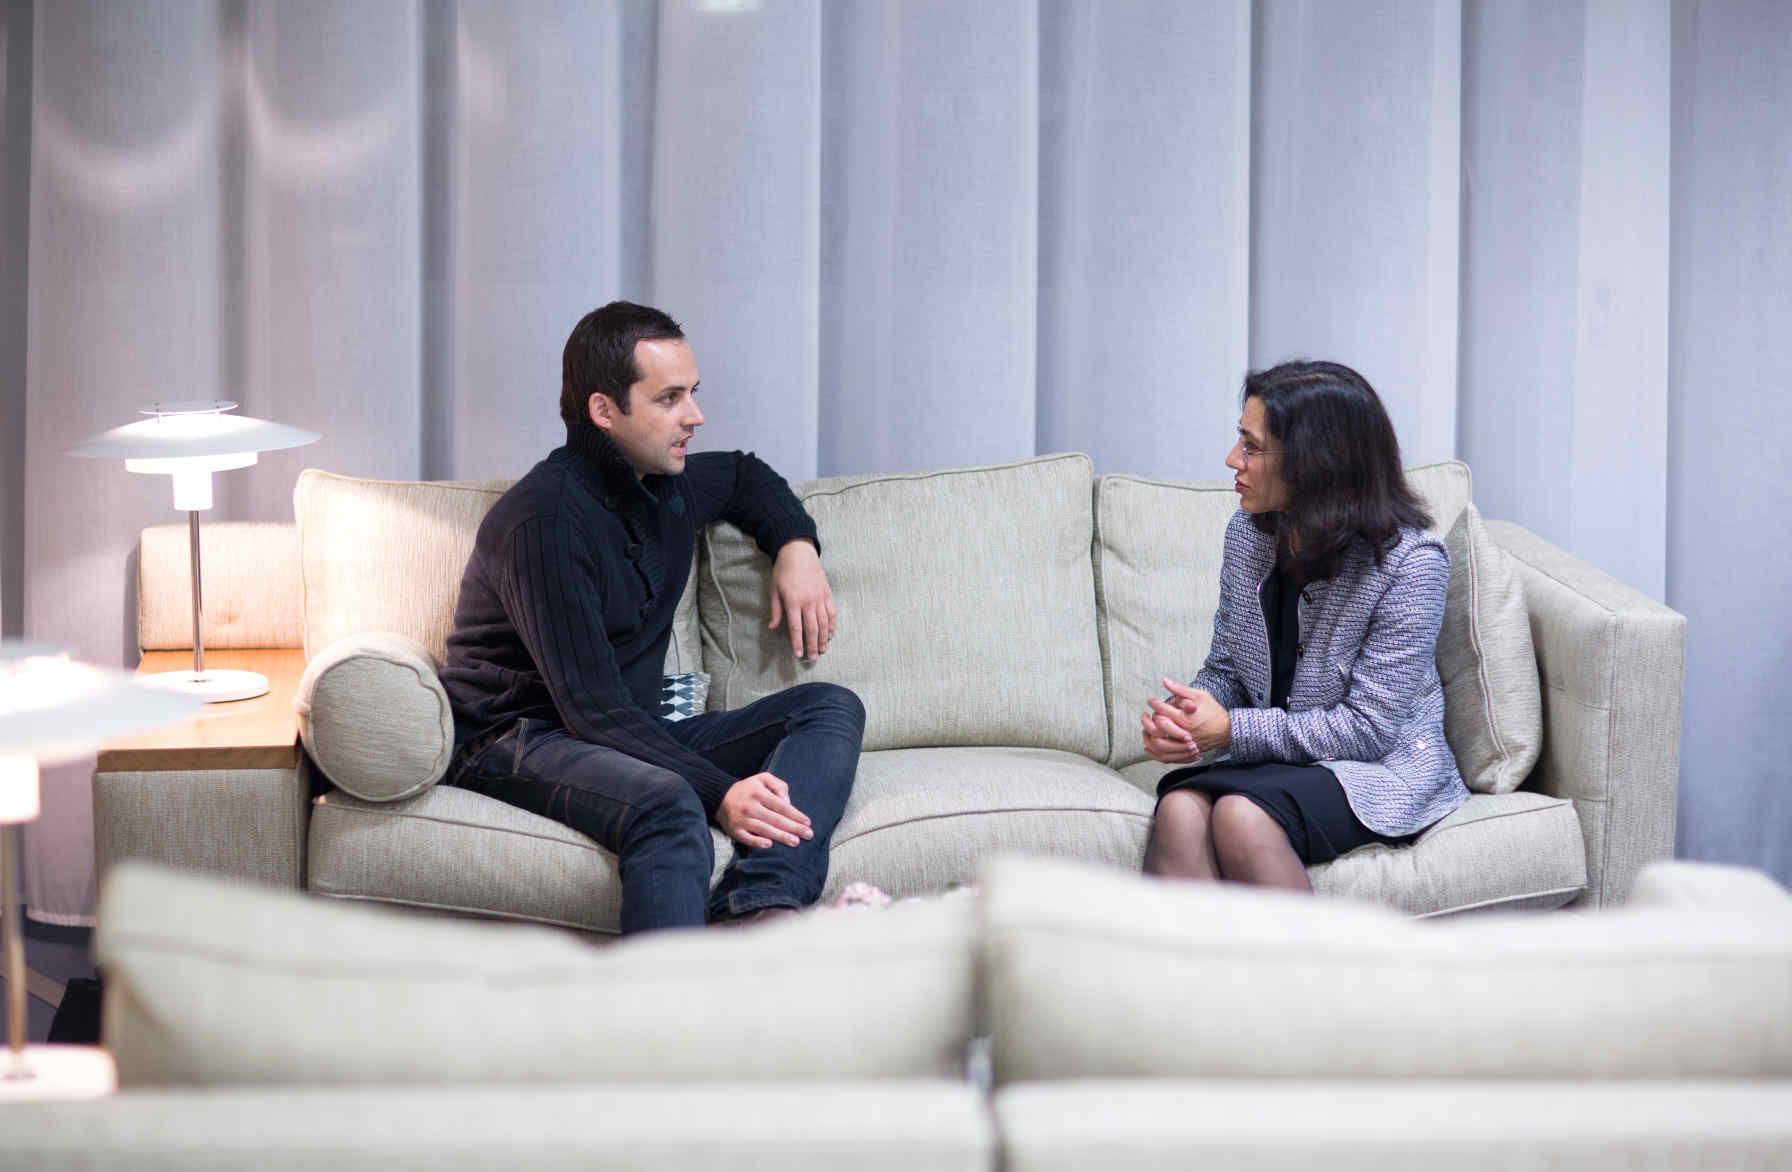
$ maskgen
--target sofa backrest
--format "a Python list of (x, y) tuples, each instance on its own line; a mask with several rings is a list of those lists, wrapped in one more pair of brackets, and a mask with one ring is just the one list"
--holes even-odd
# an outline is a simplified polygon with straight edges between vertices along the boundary
[[(297, 534), (294, 525), (281, 523), (207, 522), (202, 526), (203, 640), (208, 649), (299, 647), (303, 643), (303, 627)], [(137, 598), (138, 646), (143, 652), (192, 648), (190, 547), (187, 523), (151, 526), (141, 532), (137, 553)]]
[(866, 748), (1001, 745), (1066, 750), (1099, 760), (1109, 752), (1090, 554), (1093, 527), (1090, 460), (1068, 453), (997, 466), (910, 474), (835, 478), (798, 485), (795, 490), (817, 523), (830, 583), (841, 604), (837, 635), (827, 653), (811, 664), (794, 661), (783, 631), (768, 631), (767, 559), (738, 529), (720, 524), (706, 532), (698, 594), (705, 670), (712, 675), (711, 702), (732, 709), (802, 681), (823, 680), (855, 689), (867, 707)]
[[(346, 635), (388, 630), (417, 640), (440, 664), (452, 625), (463, 573), (484, 515), (513, 481), (417, 482), (363, 479), (309, 469), (300, 474), (294, 493), (305, 648), (309, 657)], [(695, 670), (698, 659), (695, 602), (688, 582), (666, 658), (668, 672)]]
[[(1099, 479), (1095, 487), (1095, 578), (1100, 598), (1100, 638), (1109, 707), (1111, 750), (1106, 762), (1118, 769), (1146, 759), (1137, 723), (1149, 697), (1163, 695), (1162, 677), (1190, 679), (1204, 662), (1211, 641), (1225, 529), (1238, 504), (1228, 482), (1173, 482), (1110, 474)], [(1408, 469), (1408, 480), (1432, 513), (1434, 532), (1445, 534), (1470, 500), (1469, 468), (1457, 460)]]

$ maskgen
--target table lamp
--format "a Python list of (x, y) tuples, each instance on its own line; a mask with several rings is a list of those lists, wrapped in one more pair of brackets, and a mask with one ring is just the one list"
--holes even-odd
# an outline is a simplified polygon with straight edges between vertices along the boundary
[(212, 473), (254, 465), (260, 452), (304, 446), (321, 438), (318, 433), (232, 413), (238, 404), (227, 401), (156, 403), (140, 412), (148, 418), (90, 437), (65, 454), (90, 458), (124, 459), (127, 472), (171, 475), (175, 509), (188, 511), (191, 576), (194, 663), (191, 671), (160, 672), (142, 677), (150, 685), (191, 694), (210, 703), (246, 699), (268, 692), (267, 677), (253, 671), (205, 670), (202, 631), (203, 610), (199, 513), (212, 507)]
[(26, 981), (17, 887), (18, 825), (35, 819), (40, 812), (39, 766), (74, 760), (91, 753), (104, 739), (165, 724), (189, 716), (202, 706), (197, 698), (147, 686), (128, 673), (78, 663), (56, 649), (12, 641), (0, 641), (0, 918), (4, 919), (8, 1062), (0, 1074), (0, 1084), (38, 1079), (40, 1065), (48, 1064), (66, 1072), (73, 1068), (66, 1058), (45, 1052), (36, 1063), (26, 1047)]

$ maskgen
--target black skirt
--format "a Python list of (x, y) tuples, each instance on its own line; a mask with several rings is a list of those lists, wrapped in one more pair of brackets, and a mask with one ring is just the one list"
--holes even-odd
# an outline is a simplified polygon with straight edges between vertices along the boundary
[(1322, 766), (1267, 763), (1184, 767), (1166, 774), (1158, 784), (1158, 798), (1178, 789), (1196, 789), (1214, 798), (1233, 793), (1249, 798), (1282, 826), (1295, 853), (1307, 864), (1323, 863), (1368, 844), (1405, 845), (1418, 836), (1388, 837), (1371, 830), (1356, 817), (1336, 776)]

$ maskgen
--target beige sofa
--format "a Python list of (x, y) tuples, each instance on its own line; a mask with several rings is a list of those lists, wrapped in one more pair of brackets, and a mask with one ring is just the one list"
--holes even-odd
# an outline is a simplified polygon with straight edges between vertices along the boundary
[[(852, 799), (833, 839), (829, 894), (858, 879), (905, 897), (966, 883), (983, 860), (1000, 851), (1071, 857), (1138, 869), (1162, 767), (1143, 758), (1135, 719), (1163, 675), (1192, 675), (1210, 641), (1222, 532), (1236, 505), (1230, 486), (1094, 476), (1087, 457), (1063, 454), (989, 468), (816, 481), (796, 487), (817, 521), (842, 618), (833, 647), (815, 664), (799, 664), (766, 625), (765, 558), (732, 526), (707, 530), (681, 604), (665, 670), (708, 672), (711, 706), (732, 707), (806, 679), (852, 686), (868, 707), (865, 749)], [(502, 916), (608, 933), (618, 921), (615, 857), (571, 830), (471, 792), (440, 785), (451, 724), (435, 672), (477, 523), (505, 485), (379, 482), (306, 471), (295, 489), (296, 526), (224, 524), (207, 527), (208, 646), (304, 646), (311, 661), (300, 704), (314, 769), (95, 775), (96, 849), (102, 872), (123, 858), (142, 858), (345, 897)], [(1672, 853), (1683, 619), (1509, 523), (1485, 527), (1513, 569), (1541, 682), (1541, 748), (1526, 785), (1512, 793), (1481, 793), (1406, 849), (1365, 848), (1312, 871), (1318, 892), (1372, 900), (1414, 915), (1615, 902), (1644, 863)], [(184, 526), (145, 531), (139, 563), (140, 638), (146, 650), (187, 644)], [(1469, 469), (1453, 461), (1409, 471), (1444, 532), (1470, 502)], [(718, 833), (717, 874), (731, 852)]]
[(1063, 861), (1006, 858), (984, 866), (976, 890), (870, 910), (825, 910), (742, 932), (674, 932), (599, 948), (580, 935), (526, 925), (453, 922), (138, 866), (118, 868), (104, 888), (96, 948), (108, 978), (104, 1034), (118, 1064), (122, 1092), (101, 1102), (0, 1106), (0, 1165), (47, 1170), (611, 1168), (1054, 1170), (1099, 1168), (1350, 1169), (1780, 1169), (1792, 1162), (1792, 898), (1761, 873), (1671, 862), (1646, 869), (1626, 907), (1545, 916), (1505, 914), (1424, 922), (1372, 905), (1215, 885), (1174, 884)]

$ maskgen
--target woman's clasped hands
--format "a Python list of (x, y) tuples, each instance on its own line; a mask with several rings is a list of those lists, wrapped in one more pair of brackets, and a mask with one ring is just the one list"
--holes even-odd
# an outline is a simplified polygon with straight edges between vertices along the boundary
[(1206, 691), (1164, 678), (1163, 683), (1170, 694), (1169, 701), (1152, 698), (1148, 700), (1148, 711), (1141, 715), (1142, 734), (1145, 750), (1152, 759), (1164, 764), (1193, 764), (1206, 752), (1225, 750), (1230, 744), (1230, 713)]

